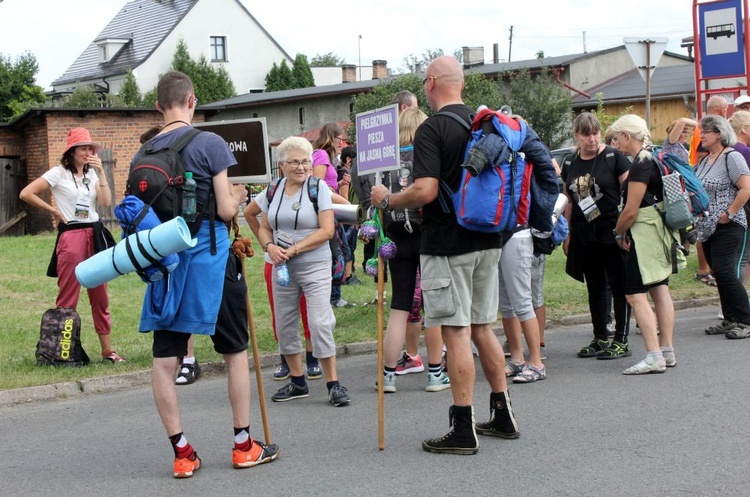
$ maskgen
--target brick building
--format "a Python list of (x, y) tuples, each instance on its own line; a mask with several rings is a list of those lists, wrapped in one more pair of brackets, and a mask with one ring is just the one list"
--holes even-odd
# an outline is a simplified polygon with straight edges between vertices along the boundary
[[(123, 109), (40, 109), (28, 112), (10, 124), (0, 124), (0, 216), (0, 235), (5, 234), (21, 235), (25, 233), (35, 234), (53, 229), (53, 221), (51, 216), (22, 202), (18, 197), (21, 189), (53, 166), (58, 164), (66, 145), (68, 130), (75, 127), (86, 127), (94, 140), (103, 146), (102, 157), (115, 204), (122, 199), (130, 161), (140, 145), (139, 135), (150, 127), (163, 124), (162, 115), (155, 110)], [(99, 212), (105, 220), (111, 220), (113, 216), (111, 207), (108, 212)], [(203, 122), (203, 116), (201, 112), (196, 112), (193, 122)]]

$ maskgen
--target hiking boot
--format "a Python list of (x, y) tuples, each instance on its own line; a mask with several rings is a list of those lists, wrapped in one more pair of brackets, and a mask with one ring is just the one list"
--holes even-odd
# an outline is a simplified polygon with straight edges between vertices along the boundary
[(275, 393), (272, 397), (272, 401), (277, 402), (284, 402), (301, 398), (305, 398), (309, 396), (309, 389), (307, 385), (300, 387), (292, 382), (290, 382)]
[(188, 478), (193, 476), (193, 473), (201, 468), (201, 461), (196, 452), (194, 461), (187, 458), (175, 458), (173, 466), (173, 470), (174, 478)]
[(422, 447), (426, 452), (457, 454), (462, 455), (472, 455), (477, 453), (479, 449), (479, 442), (477, 438), (474, 423), (474, 415), (472, 406), (460, 406), (452, 405), (449, 410), (449, 425), (454, 428), (441, 438), (423, 440)]
[(283, 363), (274, 371), (273, 378), (276, 381), (284, 381), (290, 377), (290, 369), (286, 363)]
[[(395, 373), (384, 373), (382, 378), (383, 380), (383, 391), (386, 393), (396, 393), (395, 377)], [(376, 385), (377, 388), (377, 382)]]
[(725, 334), (729, 331), (733, 329), (738, 325), (737, 323), (725, 320), (722, 320), (721, 323), (712, 326), (706, 329), (705, 333), (709, 335), (714, 335)]
[(438, 375), (428, 373), (428, 384), (426, 388), (426, 392), (438, 392), (447, 389), (451, 387), (449, 378), (445, 371), (443, 371)]
[(255, 440), (251, 440), (251, 447), (249, 451), (242, 451), (235, 448), (232, 452), (232, 457), (233, 467), (237, 469), (252, 467), (265, 463), (274, 461), (277, 457), (279, 452), (278, 446), (274, 444), (266, 445)]
[(540, 369), (530, 364), (527, 364), (520, 373), (513, 377), (512, 381), (515, 383), (529, 383), (538, 381), (546, 379), (546, 368), (543, 364)]
[(103, 362), (107, 362), (108, 361), (114, 363), (126, 362), (126, 359), (118, 355), (115, 351), (110, 349), (102, 352)]
[(661, 373), (665, 372), (667, 367), (664, 359), (657, 360), (648, 354), (645, 359), (623, 371), (623, 375), (639, 375), (653, 373)]
[(609, 346), (609, 341), (596, 338), (594, 338), (590, 344), (579, 351), (577, 355), (582, 358), (595, 357)]
[(335, 384), (329, 391), (329, 403), (336, 407), (344, 406), (350, 403), (351, 399), (348, 395), (346, 388), (339, 384)]
[(515, 439), (519, 437), (520, 433), (513, 412), (508, 391), (496, 393), (492, 392), (490, 398), (490, 420), (485, 423), (477, 423), (476, 427), (476, 431), (479, 435), (492, 436), (508, 439)]
[(600, 360), (606, 360), (617, 359), (632, 356), (632, 352), (627, 343), (618, 342), (613, 340), (613, 341), (606, 349), (599, 353), (596, 357)]
[(180, 370), (175, 380), (175, 384), (180, 385), (188, 385), (194, 383), (199, 377), (201, 373), (201, 369), (200, 365), (196, 362), (192, 364), (182, 363)]
[(321, 369), (318, 363), (311, 363), (307, 365), (307, 380), (316, 380), (322, 378), (323, 374)]
[(412, 357), (404, 351), (402, 356), (397, 363), (395, 375), (401, 375), (424, 372), (424, 367), (423, 362), (419, 354)]

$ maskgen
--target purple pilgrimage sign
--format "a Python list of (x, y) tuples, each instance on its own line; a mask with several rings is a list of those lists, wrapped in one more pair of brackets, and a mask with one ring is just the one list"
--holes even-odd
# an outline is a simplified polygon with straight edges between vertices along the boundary
[(394, 104), (356, 115), (356, 137), (358, 173), (362, 175), (381, 171), (397, 169), (400, 161), (399, 144), (398, 111), (398, 105)]

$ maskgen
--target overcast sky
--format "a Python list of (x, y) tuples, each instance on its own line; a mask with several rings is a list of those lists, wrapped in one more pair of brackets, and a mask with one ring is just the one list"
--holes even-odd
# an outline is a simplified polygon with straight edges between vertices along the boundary
[[(681, 38), (692, 35), (691, 0), (635, 0), (623, 3), (611, 3), (598, 0), (527, 0), (523, 1), (499, 0), (450, 1), (446, 0), (364, 0), (340, 3), (326, 3), (294, 0), (281, 2), (240, 0), (248, 10), (292, 58), (301, 52), (309, 57), (332, 52), (351, 64), (369, 65), (374, 58), (386, 60), (390, 69), (404, 69), (404, 58), (412, 54), (419, 57), (428, 50), (442, 49), (447, 55), (464, 46), (485, 48), (485, 60), (492, 61), (493, 43), (499, 43), (500, 60), (519, 60), (533, 58), (540, 49), (548, 57), (597, 50), (621, 45), (625, 36), (663, 37), (669, 39), (668, 50), (682, 54), (688, 53), (680, 47)], [(46, 88), (66, 70), (129, 0), (0, 0), (0, 54), (14, 58), (27, 51), (35, 55), (39, 63), (38, 84)], [(509, 41), (511, 25), (513, 29), (512, 47)]]

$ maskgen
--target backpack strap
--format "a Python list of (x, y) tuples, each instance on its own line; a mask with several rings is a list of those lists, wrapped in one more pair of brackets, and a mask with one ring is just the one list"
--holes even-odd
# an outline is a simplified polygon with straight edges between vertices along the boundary
[[(451, 202), (448, 201), (454, 193), (449, 186), (443, 179), (439, 179), (439, 189), (437, 198), (443, 212), (447, 214), (451, 212)], [(467, 132), (471, 133), (471, 126), (465, 119), (454, 113), (449, 111), (441, 111), (435, 114), (436, 116), (440, 115), (449, 117), (458, 122), (465, 128)]]
[[(435, 114), (436, 115), (448, 116), (461, 124), (467, 131), (471, 132), (471, 125), (464, 119), (458, 115), (452, 112), (448, 111), (441, 111)], [(470, 117), (473, 121), (473, 115), (470, 115)]]
[(313, 205), (316, 214), (319, 212), (318, 197), (321, 179), (313, 176), (309, 176), (307, 181), (308, 193), (309, 199)]
[(273, 179), (269, 184), (266, 190), (266, 200), (269, 209), (273, 199), (279, 183), (280, 179)]

